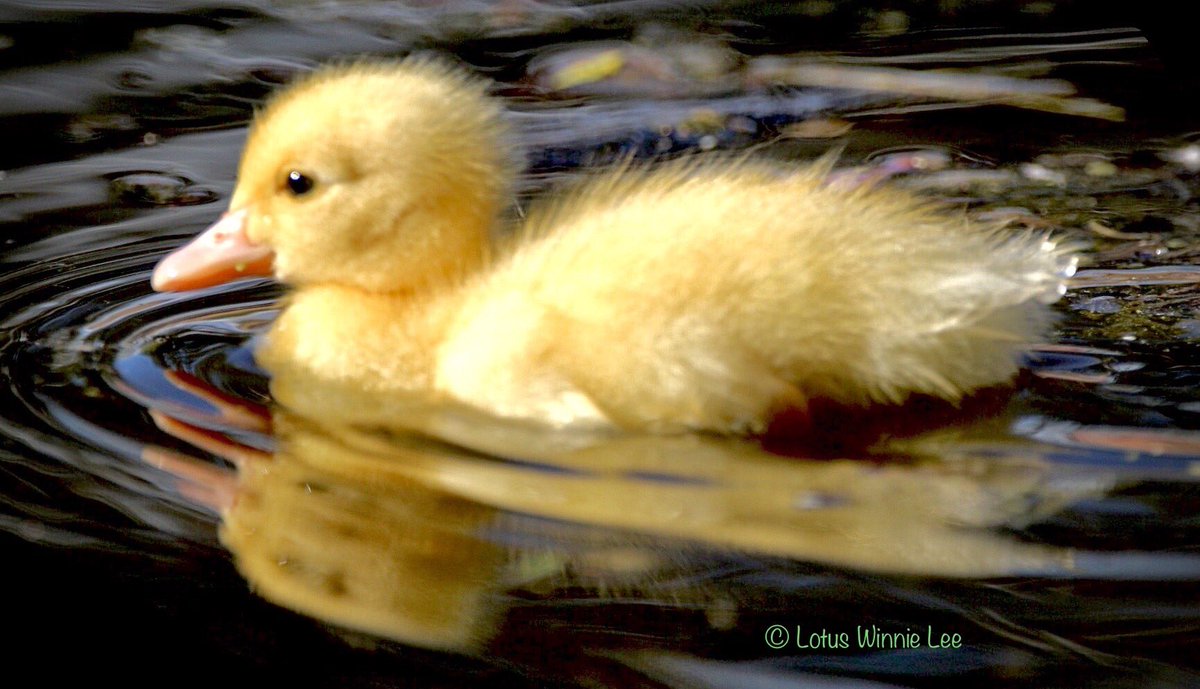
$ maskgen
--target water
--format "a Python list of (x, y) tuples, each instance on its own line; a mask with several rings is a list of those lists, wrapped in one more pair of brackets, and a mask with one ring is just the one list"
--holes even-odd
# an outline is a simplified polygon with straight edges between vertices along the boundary
[[(914, 8), (907, 33), (890, 17), (849, 10), (772, 15), (769, 6), (714, 5), (692, 11), (650, 3), (397, 5), (391, 3), (246, 3), (130, 6), (9, 4), (0, 9), (0, 112), (10, 145), (0, 148), (3, 259), (0, 364), (11, 398), (0, 414), (0, 534), (6, 556), (7, 619), (29, 649), (53, 645), (110, 677), (156, 677), (159, 664), (201, 675), (343, 686), (444, 685), (782, 686), (795, 684), (1191, 686), (1197, 683), (1198, 492), (1197, 187), (1192, 118), (1174, 106), (1185, 84), (1158, 64), (1138, 32), (1066, 4), (1044, 17), (996, 6), (952, 19)], [(252, 362), (253, 339), (273, 318), (280, 289), (258, 281), (183, 296), (151, 294), (147, 280), (154, 260), (213, 220), (228, 197), (250, 107), (275, 84), (321, 60), (357, 53), (396, 54), (415, 48), (447, 50), (500, 81), (531, 154), (523, 198), (557, 185), (580, 165), (693, 148), (758, 146), (762, 154), (799, 160), (827, 150), (830, 140), (775, 136), (806, 115), (854, 123), (844, 142), (846, 166), (913, 149), (946, 163), (896, 182), (963, 207), (980, 219), (1008, 219), (1080, 244), (1090, 261), (1063, 302), (1053, 338), (1032, 354), (1016, 390), (874, 452), (809, 460), (749, 441), (544, 434), (414, 402), (401, 412), (346, 390), (309, 390), (310, 407), (259, 415), (270, 399), (266, 377)], [(1072, 79), (1085, 94), (1129, 109), (1124, 124), (1003, 109), (951, 110), (874, 95), (823, 90), (725, 93), (724, 44), (751, 58), (797, 50), (802, 43), (879, 65), (972, 65)], [(679, 80), (559, 100), (538, 90), (547, 47), (627, 38), (663, 20), (709, 36), (699, 60), (719, 73), (675, 93)], [(859, 626), (919, 636), (900, 648), (863, 647)], [(406, 423), (384, 431), (348, 409)]]

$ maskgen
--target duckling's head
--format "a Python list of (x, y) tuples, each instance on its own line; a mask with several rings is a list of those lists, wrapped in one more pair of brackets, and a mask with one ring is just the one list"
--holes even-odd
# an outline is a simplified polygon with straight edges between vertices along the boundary
[(217, 284), (245, 275), (270, 274), (292, 285), (335, 284), (376, 292), (412, 291), (455, 280), (477, 268), (487, 252), (489, 231), (505, 201), (515, 172), (501, 106), (485, 94), (485, 84), (452, 67), (431, 60), (409, 59), (403, 61), (359, 63), (320, 69), (276, 95), (256, 117), (244, 151), (229, 211), (209, 230), (159, 263), (152, 279), (154, 289), (176, 291)]

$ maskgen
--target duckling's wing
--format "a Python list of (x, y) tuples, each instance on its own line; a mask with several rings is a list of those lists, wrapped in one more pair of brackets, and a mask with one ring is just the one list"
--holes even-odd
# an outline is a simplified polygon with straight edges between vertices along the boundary
[[(743, 161), (720, 166), (684, 162), (655, 171), (622, 170), (600, 179), (549, 208), (531, 213), (530, 224), (545, 236), (514, 256), (509, 271), (527, 281), (526, 289), (566, 313), (590, 322), (608, 322), (619, 343), (681, 328), (690, 329), (689, 337), (669, 338), (682, 358), (698, 352), (728, 359), (727, 370), (754, 371), (755, 361), (811, 398), (824, 397), (843, 403), (899, 402), (915, 392), (956, 400), (972, 390), (1006, 382), (1016, 370), (1014, 352), (1041, 332), (1048, 321), (1040, 301), (1057, 296), (1067, 257), (1037, 236), (1003, 236), (909, 194), (889, 188), (846, 188), (826, 183), (824, 166), (788, 171), (772, 166)], [(660, 362), (669, 362), (670, 347), (659, 346)], [(701, 372), (697, 380), (720, 379)]]
[[(500, 290), (493, 287), (467, 303), (438, 354), (436, 386), (450, 395), (501, 416), (576, 426), (615, 426), (646, 430), (714, 429), (743, 432), (762, 431), (777, 408), (804, 405), (799, 391), (771, 369), (752, 348), (735, 345), (724, 333), (701, 320), (674, 318), (641, 299), (628, 303), (622, 294), (606, 301), (576, 300), (569, 309), (524, 290)], [(612, 309), (625, 305), (624, 317), (613, 317)]]
[(553, 329), (563, 335), (547, 350), (546, 363), (561, 373), (571, 386), (588, 397), (607, 420), (626, 428), (657, 431), (706, 430), (741, 433), (763, 433), (772, 418), (783, 409), (804, 407), (806, 402), (800, 390), (769, 365), (758, 350), (740, 343), (717, 325), (700, 318), (681, 317), (664, 321), (661, 314), (645, 313), (644, 318), (589, 320), (587, 312), (573, 314), (558, 312), (548, 320), (558, 325)]

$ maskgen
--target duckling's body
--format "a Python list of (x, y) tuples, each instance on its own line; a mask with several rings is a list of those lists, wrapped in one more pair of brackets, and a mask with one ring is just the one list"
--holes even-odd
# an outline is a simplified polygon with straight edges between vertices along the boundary
[(955, 400), (976, 389), (1008, 381), (1016, 371), (1015, 348), (1037, 335), (1044, 322), (1040, 305), (1029, 300), (1052, 289), (1055, 261), (1035, 242), (1008, 242), (941, 215), (905, 195), (885, 190), (842, 191), (828, 186), (821, 166), (788, 175), (771, 165), (675, 164), (654, 172), (617, 172), (548, 207), (534, 210), (526, 227), (534, 237), (469, 286), (439, 352), (435, 387), (503, 414), (565, 421), (605, 419), (635, 427), (680, 426), (711, 429), (762, 430), (774, 412), (818, 398), (854, 405), (900, 402), (914, 392)]
[[(1037, 238), (1002, 238), (896, 190), (828, 185), (825, 164), (794, 171), (775, 164), (722, 158), (667, 164), (654, 169), (623, 167), (596, 177), (570, 193), (535, 206), (509, 246), (493, 249), (486, 240), (510, 182), (500, 112), (477, 85), (440, 66), (413, 62), (345, 68), (314, 77), (267, 107), (249, 141), (232, 207), (248, 244), (274, 250), (276, 272), (297, 287), (259, 356), (266, 366), (372, 389), (439, 393), (504, 416), (561, 424), (607, 425), (656, 430), (762, 431), (776, 413), (819, 399), (850, 405), (902, 402), (914, 393), (954, 400), (1013, 377), (1017, 350), (1040, 332), (1046, 317), (1038, 299), (1057, 290), (1062, 257)], [(277, 125), (327, 119), (356, 133), (334, 130), (322, 153), (288, 147)], [(340, 170), (311, 174), (322, 195), (296, 194), (277, 183), (296, 170)], [(382, 113), (344, 101), (365, 90)], [(439, 145), (433, 148), (410, 136), (423, 128)], [(464, 124), (457, 140), (442, 130)]]

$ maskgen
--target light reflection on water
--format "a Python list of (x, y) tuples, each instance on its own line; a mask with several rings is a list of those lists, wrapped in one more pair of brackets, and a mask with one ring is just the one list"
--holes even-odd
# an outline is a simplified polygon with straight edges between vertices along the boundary
[[(274, 318), (278, 288), (255, 282), (180, 297), (150, 294), (147, 275), (155, 259), (212, 220), (231, 187), (247, 109), (275, 81), (333, 55), (401, 51), (424, 40), (457, 47), (503, 79), (558, 32), (613, 17), (632, 25), (655, 3), (518, 3), (524, 23), (481, 3), (415, 8), (389, 3), (243, 3), (180, 25), (143, 27), (126, 44), (79, 61), (7, 66), (0, 79), (3, 118), (33, 117), (59, 128), (36, 160), (13, 152), (0, 188), (0, 221), (4, 222), (0, 363), (15, 404), (3, 412), (4, 465), (0, 528), (38, 545), (153, 554), (172, 567), (187, 552), (221, 541), (259, 595), (342, 627), (410, 645), (466, 653), (538, 678), (625, 686), (631, 678), (674, 686), (778, 686), (802, 680), (934, 685), (967, 680), (1063, 683), (1059, 673), (1130, 687), (1151, 676), (1166, 684), (1193, 684), (1196, 609), (1197, 346), (1185, 323), (1194, 316), (1195, 180), (1184, 163), (1145, 163), (1146, 151), (1111, 144), (1128, 130), (1102, 130), (1094, 145), (1056, 148), (1062, 157), (1084, 148), (1093, 158), (1036, 162), (1064, 176), (1058, 186), (1023, 177), (1019, 165), (1039, 150), (997, 147), (962, 114), (964, 141), (914, 119), (890, 128), (863, 118), (849, 138), (848, 163), (914, 140), (936, 143), (955, 162), (947, 172), (913, 177), (904, 183), (984, 212), (1043, 218), (1090, 243), (1101, 271), (1084, 274), (1068, 298), (1055, 342), (1035, 352), (1016, 393), (994, 414), (877, 447), (861, 456), (812, 459), (769, 452), (756, 442), (705, 437), (584, 436), (511, 426), (450, 409), (285, 381), (292, 406), (268, 412), (273, 431), (255, 428), (256, 406), (270, 403), (265, 375), (252, 361), (253, 340)], [(625, 146), (699, 105), (762, 122), (781, 101), (760, 95), (684, 102), (643, 98), (547, 103), (509, 82), (538, 174), (527, 179), (529, 194), (553, 184), (600, 141)], [(848, 630), (863, 622), (895, 630), (932, 627), (964, 635), (965, 648), (832, 651), (769, 648), (763, 634), (772, 624)], [(1126, 31), (1101, 40), (1093, 56), (1138, 58), (1140, 42)], [(479, 15), (500, 22), (487, 31), (511, 43), (473, 44), (462, 23)], [(782, 142), (764, 153), (797, 158), (828, 145)], [(800, 94), (787, 94), (793, 117), (829, 103)], [(1186, 144), (1178, 129), (1142, 148), (1159, 153)], [(15, 21), (34, 21), (56, 11), (25, 2)], [(1085, 172), (1094, 157), (1118, 164), (1112, 178)], [(236, 609), (252, 594), (236, 591), (221, 604)], [(853, 110), (869, 105), (857, 96), (834, 101)], [(1014, 62), (1012, 48), (980, 61)], [(991, 161), (971, 146), (1014, 156)], [(1096, 219), (1118, 237), (1086, 229)], [(727, 144), (761, 143), (761, 133)], [(179, 2), (165, 12), (205, 7)], [(76, 2), (74, 12), (104, 12)]]

